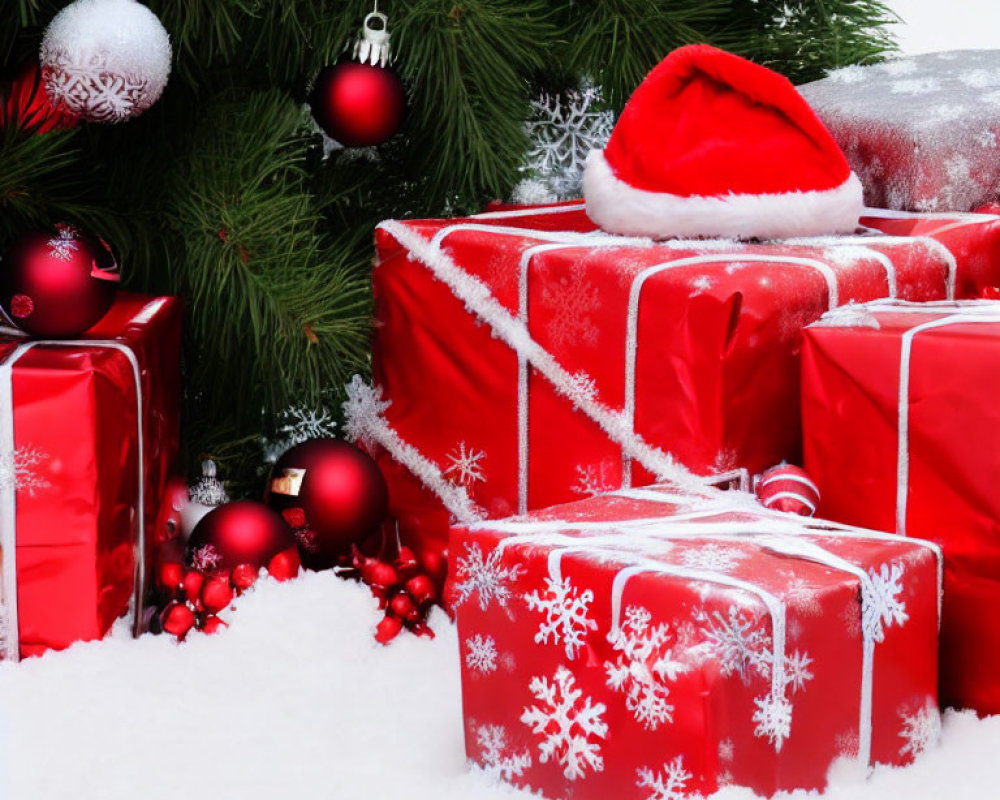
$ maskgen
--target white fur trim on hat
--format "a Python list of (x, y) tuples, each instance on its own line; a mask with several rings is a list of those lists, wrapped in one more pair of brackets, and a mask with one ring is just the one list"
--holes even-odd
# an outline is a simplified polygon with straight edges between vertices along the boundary
[(733, 194), (714, 196), (682, 196), (638, 189), (622, 181), (615, 175), (602, 150), (593, 150), (588, 156), (584, 180), (587, 213), (591, 220), (606, 231), (622, 235), (658, 238), (684, 238), (705, 237), (774, 239), (779, 238), (853, 232), (864, 209), (862, 184), (853, 172), (845, 182), (829, 190), (791, 192), (776, 194)]

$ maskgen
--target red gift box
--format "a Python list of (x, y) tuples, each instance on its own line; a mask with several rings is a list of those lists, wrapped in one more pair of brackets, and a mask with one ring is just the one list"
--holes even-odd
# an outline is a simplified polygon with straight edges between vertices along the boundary
[(357, 412), (349, 431), (384, 448), (378, 456), (389, 481), (394, 513), (410, 545), (443, 547), (449, 518), (499, 517), (676, 474), (674, 459), (701, 474), (743, 466), (754, 472), (800, 455), (798, 380), (799, 331), (831, 306), (885, 296), (922, 300), (973, 295), (1000, 275), (1000, 218), (987, 215), (911, 215), (871, 211), (864, 235), (762, 243), (717, 240), (663, 242), (607, 236), (594, 229), (581, 203), (493, 212), (466, 219), (383, 223), (378, 232), (374, 374), (381, 394), (348, 404)]
[(131, 606), (140, 615), (148, 552), (159, 501), (175, 461), (179, 442), (179, 358), (181, 311), (175, 298), (154, 298), (121, 292), (109, 313), (79, 341), (31, 341), (10, 334), (0, 337), (0, 504), (0, 544), (3, 553), (2, 596), (5, 616), (4, 657), (14, 659), (66, 647), (77, 640), (100, 638)]
[(1000, 390), (1000, 344), (1000, 303), (973, 302), (954, 304), (872, 304), (834, 314), (806, 331), (803, 361), (803, 408), (806, 467), (822, 490), (820, 513), (835, 520), (934, 540), (943, 546), (946, 567), (942, 646), (942, 701), (986, 713), (1000, 713), (1000, 542), (997, 533), (1000, 522), (1000, 462), (996, 440), (1000, 422), (997, 400)]
[[(930, 543), (767, 511), (743, 493), (720, 493), (707, 500), (660, 487), (627, 490), (509, 520), (455, 527), (450, 541), (455, 564), (447, 588), (456, 610), (461, 652), (466, 747), (469, 759), (501, 777), (554, 798), (649, 798), (711, 793), (724, 784), (747, 786), (760, 793), (824, 787), (831, 763), (840, 758), (869, 763), (904, 764), (934, 740), (939, 719), (936, 700), (940, 550)], [(657, 794), (658, 787), (672, 781), (674, 793)]]

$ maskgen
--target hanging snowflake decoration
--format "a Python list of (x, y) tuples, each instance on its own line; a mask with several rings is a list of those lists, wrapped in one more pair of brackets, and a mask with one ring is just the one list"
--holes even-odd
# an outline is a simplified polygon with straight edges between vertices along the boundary
[(646, 800), (680, 800), (688, 795), (686, 784), (693, 776), (683, 767), (683, 756), (679, 756), (669, 762), (663, 764), (663, 770), (655, 771), (648, 767), (644, 767), (637, 770), (637, 786), (642, 789), (648, 789), (650, 793), (646, 796)]
[(467, 447), (466, 442), (461, 441), (456, 448), (445, 456), (451, 464), (444, 471), (444, 475), (453, 475), (458, 482), (467, 487), (471, 487), (475, 482), (482, 482), (486, 479), (482, 463), (486, 456), (486, 452)]
[(480, 748), (480, 764), (486, 772), (509, 782), (514, 777), (520, 777), (533, 762), (529, 751), (525, 750), (518, 753), (508, 753), (508, 747), (507, 732), (503, 726), (495, 725), (482, 725), (477, 728), (476, 734), (477, 742)]
[(904, 572), (903, 564), (882, 564), (877, 572), (873, 569), (868, 570), (872, 587), (871, 591), (863, 590), (862, 605), (862, 628), (866, 637), (877, 643), (884, 641), (885, 635), (885, 628), (894, 625), (903, 625), (908, 618), (904, 602), (898, 596), (904, 591), (901, 583)]
[(487, 674), (497, 670), (497, 652), (495, 640), (491, 637), (477, 634), (466, 639), (465, 644), (466, 650), (465, 663), (469, 669), (482, 674)]
[(38, 467), (48, 460), (48, 454), (32, 445), (28, 445), (0, 455), (0, 488), (26, 492), (32, 496), (38, 491), (50, 486), (50, 482), (40, 474)]
[(52, 20), (45, 32), (40, 53), (40, 59), (46, 92), (53, 105), (91, 122), (112, 123), (125, 121), (149, 108), (161, 95), (170, 73), (171, 49), (169, 35), (154, 13), (144, 5), (133, 0), (77, 0), (61, 10)]
[(614, 113), (602, 108), (601, 91), (588, 80), (583, 82), (579, 88), (567, 91), (561, 95), (543, 94), (531, 102), (532, 115), (524, 126), (531, 144), (523, 170), (528, 176), (527, 180), (546, 185), (554, 199), (565, 199), (580, 196), (586, 159), (591, 150), (604, 148), (614, 126)]
[(277, 435), (273, 440), (264, 438), (262, 442), (265, 463), (273, 463), (285, 452), (294, 446), (313, 439), (335, 437), (337, 425), (327, 407), (309, 408), (302, 406), (295, 406), (285, 409), (279, 416), (280, 423), (277, 428)]
[(58, 236), (51, 239), (47, 242), (52, 257), (63, 261), (70, 261), (74, 254), (79, 248), (77, 231), (71, 226), (60, 224), (56, 226), (58, 232)]
[(597, 772), (603, 771), (603, 758), (600, 754), (600, 744), (591, 738), (605, 739), (609, 728), (602, 717), (607, 708), (601, 703), (593, 703), (590, 697), (582, 699), (583, 690), (576, 688), (574, 676), (565, 666), (558, 666), (552, 682), (542, 677), (531, 678), (529, 689), (539, 703), (524, 710), (520, 718), (523, 723), (531, 727), (533, 733), (542, 739), (538, 745), (540, 763), (553, 760), (563, 767), (563, 774), (569, 781), (585, 777), (588, 769)]
[(485, 558), (479, 545), (466, 543), (466, 555), (457, 558), (454, 569), (455, 575), (452, 592), (454, 606), (458, 607), (471, 598), (473, 594), (477, 595), (480, 610), (486, 611), (495, 600), (501, 607), (506, 607), (511, 597), (510, 583), (515, 582), (523, 570), (520, 565), (507, 566), (502, 564), (502, 550), (494, 550)]
[(900, 738), (904, 739), (904, 743), (900, 748), (900, 754), (914, 759), (939, 740), (941, 729), (941, 718), (939, 710), (936, 704), (932, 699), (928, 699), (922, 708), (911, 714), (901, 712), (902, 727), (899, 733)]
[(651, 613), (641, 606), (631, 606), (626, 609), (626, 620), (616, 635), (609, 635), (609, 641), (618, 654), (616, 661), (605, 661), (604, 667), (607, 673), (607, 685), (614, 690), (625, 694), (626, 708), (633, 713), (634, 718), (648, 730), (656, 730), (661, 724), (672, 721), (673, 705), (668, 702), (669, 690), (665, 683), (676, 681), (678, 675), (687, 670), (686, 665), (674, 660), (668, 647), (670, 637), (668, 624), (651, 625)]
[(595, 596), (589, 588), (580, 593), (571, 583), (568, 577), (557, 580), (546, 577), (545, 581), (546, 587), (544, 593), (532, 592), (525, 599), (530, 609), (545, 613), (545, 618), (540, 624), (534, 639), (537, 644), (549, 644), (550, 637), (553, 644), (563, 643), (567, 659), (572, 660), (576, 657), (577, 651), (583, 644), (587, 631), (597, 630), (597, 623), (588, 617), (588, 609)]

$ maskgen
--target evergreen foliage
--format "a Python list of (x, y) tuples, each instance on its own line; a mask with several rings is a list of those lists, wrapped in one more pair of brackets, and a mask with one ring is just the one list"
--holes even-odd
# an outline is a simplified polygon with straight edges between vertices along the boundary
[[(23, 228), (67, 220), (100, 233), (115, 244), (129, 285), (147, 291), (180, 293), (187, 303), (185, 436), (188, 463), (211, 454), (231, 477), (252, 481), (260, 461), (259, 436), (271, 434), (280, 411), (292, 404), (335, 408), (349, 374), (367, 369), (371, 237), (374, 224), (389, 216), (451, 214), (479, 209), (485, 200), (509, 195), (528, 144), (523, 127), (534, 92), (574, 85), (581, 75), (591, 75), (617, 110), (649, 69), (677, 45), (705, 40), (774, 67), (799, 82), (834, 67), (877, 60), (893, 48), (885, 27), (893, 16), (876, 0), (403, 0), (378, 3), (389, 17), (397, 66), (409, 89), (410, 107), (403, 133), (377, 151), (341, 150), (324, 159), (323, 143), (304, 105), (310, 80), (353, 39), (373, 0), (148, 0), (172, 36), (175, 68), (163, 99), (143, 116), (122, 126), (89, 126), (41, 135), (10, 125), (0, 133), (0, 248)], [(0, 67), (11, 69), (37, 52), (44, 27), (66, 0), (0, 0)]]

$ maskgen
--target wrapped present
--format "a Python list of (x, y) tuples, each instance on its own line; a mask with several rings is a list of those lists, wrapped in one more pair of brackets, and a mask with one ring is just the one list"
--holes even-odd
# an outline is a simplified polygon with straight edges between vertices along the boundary
[(1000, 196), (1000, 50), (974, 50), (926, 54), (869, 66), (851, 66), (834, 71), (827, 77), (798, 88), (836, 139), (864, 186), (866, 203), (874, 206), (922, 211), (967, 211)]
[(374, 373), (380, 396), (354, 397), (348, 405), (349, 431), (377, 446), (404, 539), (418, 548), (443, 547), (449, 518), (503, 517), (675, 473), (676, 462), (703, 475), (742, 466), (754, 472), (800, 455), (798, 368), (799, 331), (830, 307), (886, 296), (920, 301), (978, 294), (980, 285), (994, 285), (1000, 272), (1000, 218), (988, 215), (912, 215), (871, 211), (860, 234), (746, 244), (732, 240), (663, 241), (608, 236), (594, 229), (581, 203), (491, 212), (467, 219), (383, 223), (377, 233), (378, 260), (374, 275), (376, 306)]
[(698, 496), (662, 485), (622, 491), (502, 521), (486, 521), (452, 529), (451, 548), (455, 561), (447, 590), (456, 609), (461, 651), (466, 748), (470, 760), (502, 778), (554, 798), (674, 798), (689, 794), (708, 795), (724, 784), (743, 785), (768, 796), (778, 790), (823, 788), (830, 765), (840, 758), (866, 765), (906, 763), (935, 739), (939, 718), (936, 695), (940, 550), (931, 543), (768, 511), (740, 491)]
[(8, 330), (0, 338), (0, 542), (2, 553), (3, 658), (11, 659), (66, 647), (74, 641), (101, 637), (131, 606), (137, 622), (141, 616), (148, 550), (146, 528), (154, 529), (159, 502), (178, 452), (180, 307), (174, 298), (153, 298), (122, 292), (107, 315), (82, 340), (29, 341)]
[(834, 312), (806, 331), (803, 362), (804, 451), (807, 468), (822, 489), (821, 515), (840, 521), (934, 540), (943, 546), (946, 567), (942, 646), (942, 701), (992, 714), (1000, 712), (1000, 545), (996, 532), (1000, 523), (998, 435), (1000, 382), (993, 367), (1000, 366), (1000, 302), (962, 303), (877, 303)]

